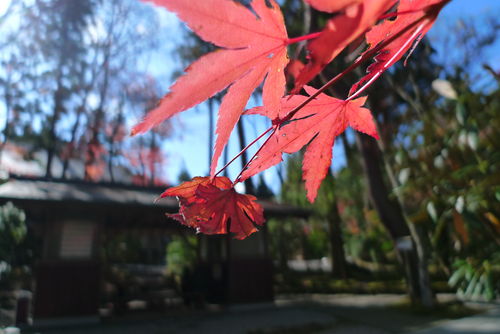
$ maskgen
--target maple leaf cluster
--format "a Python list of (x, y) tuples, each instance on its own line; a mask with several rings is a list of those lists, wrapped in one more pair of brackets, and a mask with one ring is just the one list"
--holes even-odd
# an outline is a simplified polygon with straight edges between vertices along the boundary
[[(281, 162), (283, 153), (294, 153), (307, 145), (303, 163), (303, 177), (309, 201), (313, 201), (331, 163), (334, 140), (349, 127), (378, 139), (375, 122), (369, 110), (363, 106), (367, 96), (359, 97), (380, 75), (414, 47), (431, 27), (440, 11), (449, 0), (304, 0), (317, 10), (334, 14), (321, 32), (294, 38), (288, 37), (283, 17), (279, 7), (273, 0), (252, 0), (250, 9), (233, 0), (145, 0), (175, 13), (201, 38), (221, 48), (208, 54), (191, 64), (154, 109), (132, 130), (133, 134), (143, 133), (167, 119), (204, 101), (222, 90), (227, 89), (219, 109), (216, 132), (217, 136), (209, 177), (197, 177), (176, 187), (168, 189), (162, 196), (178, 196), (180, 204), (180, 213), (171, 216), (186, 225), (208, 234), (233, 233), (239, 240), (256, 231), (256, 227), (264, 222), (261, 208), (250, 195), (242, 195), (235, 192), (234, 183), (240, 182)], [(253, 142), (267, 135), (265, 142), (233, 182), (227, 178), (217, 177), (216, 169), (218, 161), (234, 127), (243, 114), (258, 114), (269, 118), (273, 125)], [(348, 46), (364, 39), (368, 47), (354, 63), (318, 90), (306, 85)], [(368, 67), (366, 74), (350, 89), (349, 96), (344, 100), (328, 96), (324, 91), (358, 66), (372, 58), (376, 61)], [(306, 64), (288, 58), (287, 45), (307, 40), (308, 60)], [(263, 106), (244, 111), (252, 92), (263, 84), (262, 96)], [(295, 85), (289, 95), (285, 94), (286, 79), (285, 69), (295, 78)], [(300, 95), (303, 90), (309, 95)]]

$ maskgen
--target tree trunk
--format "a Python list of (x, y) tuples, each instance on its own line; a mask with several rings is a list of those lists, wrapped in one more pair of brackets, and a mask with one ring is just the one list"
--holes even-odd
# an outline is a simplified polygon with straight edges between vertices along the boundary
[(357, 133), (357, 143), (363, 158), (363, 167), (368, 183), (370, 195), (370, 199), (377, 211), (382, 222), (389, 232), (395, 244), (398, 255), (404, 266), (410, 297), (413, 304), (420, 304), (427, 307), (432, 307), (434, 303), (434, 299), (430, 286), (426, 259), (425, 257), (424, 246), (421, 242), (418, 231), (411, 233), (410, 229), (415, 229), (415, 226), (408, 224), (401, 207), (398, 202), (390, 197), (390, 192), (384, 181), (384, 174), (382, 168), (383, 159), (379, 148), (374, 140), (363, 134)]
[[(420, 301), (422, 305), (429, 308), (434, 306), (434, 296), (431, 288), (430, 279), (428, 271), (428, 251), (430, 243), (421, 226), (413, 224), (408, 217), (404, 202), (399, 192), (395, 190), (396, 199), (398, 203), (406, 224), (408, 227), (415, 246), (418, 263), (418, 283), (420, 287)], [(385, 147), (383, 139), (377, 142), (379, 149), (382, 153), (381, 156), (390, 182), (393, 189), (397, 189), (400, 185), (395, 176), (392, 168), (384, 157)]]
[[(77, 132), (80, 125), (80, 122), (82, 114), (84, 110), (84, 106), (83, 104), (77, 109), (77, 113), (75, 122), (71, 130), (71, 134), (70, 145), (76, 146), (77, 138)], [(66, 179), (67, 175), (67, 171), (69, 167), (69, 161), (71, 158), (71, 154), (73, 153), (74, 149), (72, 149), (63, 159), (63, 165), (62, 169), (61, 178)]]
[(156, 154), (151, 154), (154, 152), (159, 152), (159, 149), (157, 143), (157, 135), (158, 134), (153, 131), (151, 133), (151, 138), (149, 151), (151, 155), (150, 160), (153, 159), (153, 160), (148, 162), (149, 164), (149, 171), (150, 173), (149, 178), (149, 183), (150, 187), (155, 185), (156, 171), (156, 159), (158, 158)]
[[(245, 136), (243, 124), (242, 119), (240, 119), (237, 124), (237, 129), (240, 146), (240, 150), (244, 149), (246, 145), (245, 140)], [(244, 181), (245, 187), (245, 193), (254, 195), (255, 193), (255, 188), (251, 179), (249, 178)], [(246, 165), (248, 161), (247, 152), (248, 151), (244, 151), (241, 156), (242, 168)]]
[[(63, 158), (63, 166), (61, 176), (64, 180), (67, 176), (67, 172), (69, 167), (69, 161), (78, 141), (77, 136), (81, 121), (82, 117), (86, 112), (86, 110), (88, 103), (88, 99), (92, 89), (94, 87), (98, 74), (98, 69), (102, 68), (97, 63), (97, 61), (94, 61), (91, 72), (91, 79), (89, 83), (85, 86), (84, 95), (82, 101), (80, 105), (76, 110), (76, 118), (75, 122), (72, 127), (71, 131), (71, 135), (70, 144), (74, 146), (69, 153)], [(83, 76), (85, 72), (86, 66), (84, 68), (79, 75)]]
[(10, 90), (10, 74), (9, 74), (5, 87), (5, 108), (6, 112), (5, 119), (5, 125), (3, 131), (3, 140), (0, 145), (0, 163), (1, 165), (2, 158), (2, 154), (5, 147), (10, 136), (10, 126), (9, 122), (10, 114), (12, 106), (12, 98)]
[(339, 213), (337, 204), (337, 200), (335, 199), (331, 206), (331, 210), (328, 217), (329, 237), (331, 251), (332, 267), (332, 276), (338, 278), (347, 279), (347, 268), (344, 249), (343, 246), (343, 241), (341, 227), (341, 218)]
[[(91, 136), (89, 143), (96, 146), (100, 145), (99, 134), (104, 125), (104, 121), (105, 113), (104, 109), (107, 101), (109, 87), (110, 73), (110, 69), (111, 45), (108, 41), (104, 54), (104, 58), (102, 64), (104, 69), (103, 74), (103, 81), (99, 91), (99, 104), (95, 111), (94, 119), (91, 128)], [(87, 147), (87, 153), (85, 161), (85, 169), (84, 180), (91, 180), (91, 177), (88, 175), (87, 168), (98, 161), (99, 157), (94, 154), (91, 150), (91, 146), (89, 144)]]
[(52, 178), (52, 165), (56, 149), (57, 139), (56, 130), (56, 126), (62, 112), (63, 105), (62, 86), (62, 81), (61, 74), (58, 74), (57, 84), (57, 88), (54, 94), (54, 105), (53, 114), (50, 120), (49, 129), (47, 148), (47, 158), (45, 178)]
[(53, 99), (54, 103), (52, 116), (50, 120), (47, 147), (47, 160), (45, 178), (52, 178), (52, 165), (56, 149), (57, 139), (56, 126), (63, 111), (64, 106), (63, 104), (65, 99), (64, 95), (63, 76), (63, 67), (68, 61), (65, 51), (67, 48), (69, 41), (69, 33), (68, 28), (69, 18), (64, 15), (61, 29), (62, 35), (61, 49), (58, 55), (58, 59), (56, 83), (56, 89), (53, 95)]

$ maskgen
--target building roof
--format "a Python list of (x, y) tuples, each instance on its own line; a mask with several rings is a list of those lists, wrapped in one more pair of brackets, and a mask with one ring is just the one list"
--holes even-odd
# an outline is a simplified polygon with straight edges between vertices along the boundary
[[(154, 187), (145, 187), (105, 183), (93, 183), (81, 181), (53, 180), (34, 178), (28, 178), (14, 177), (0, 185), (0, 200), (48, 202), (74, 202), (100, 204), (133, 205), (137, 206), (165, 208), (166, 211), (173, 212), (178, 210), (178, 203), (176, 199), (172, 197), (165, 198), (157, 200), (159, 196), (164, 190), (164, 188)], [(265, 201), (259, 201), (267, 216), (289, 216), (306, 217), (310, 215), (310, 211), (302, 208)]]
[(152, 187), (153, 188), (141, 187), (72, 181), (58, 181), (42, 179), (12, 178), (5, 183), (0, 185), (0, 199), (15, 200), (24, 200), (54, 202), (65, 201), (91, 203), (108, 203), (147, 206), (165, 206), (173, 209), (178, 207), (177, 201), (173, 198), (167, 198), (160, 201), (155, 201), (158, 197), (162, 190)]
[[(47, 154), (44, 150), (35, 150), (31, 145), (8, 141), (2, 151), (0, 166), (0, 175), (6, 178), (9, 174), (20, 175), (33, 178), (41, 178), (46, 174)], [(119, 165), (113, 166), (113, 177), (112, 179), (108, 168), (103, 168), (102, 174), (98, 179), (105, 182), (113, 181), (128, 184), (133, 184), (133, 174), (130, 169)], [(67, 179), (76, 180), (81, 180), (85, 174), (85, 161), (80, 158), (70, 158), (67, 162), (67, 169), (65, 173)], [(60, 156), (55, 155), (52, 160), (51, 175), (62, 175), (64, 163)]]

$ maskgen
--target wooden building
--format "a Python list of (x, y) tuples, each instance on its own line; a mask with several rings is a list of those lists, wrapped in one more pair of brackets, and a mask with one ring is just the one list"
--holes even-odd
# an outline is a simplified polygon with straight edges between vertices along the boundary
[[(178, 211), (178, 203), (173, 197), (154, 201), (164, 189), (77, 181), (13, 178), (0, 185), (0, 204), (10, 201), (25, 211), (29, 225), (41, 242), (41, 253), (34, 269), (33, 314), (35, 325), (47, 319), (82, 318), (98, 319), (98, 310), (102, 305), (102, 282), (107, 263), (102, 262), (102, 248), (106, 242), (123, 231), (130, 233), (144, 245), (140, 259), (148, 263), (161, 264), (165, 255), (165, 244), (172, 235), (195, 232), (165, 217), (165, 213)], [(273, 297), (272, 264), (268, 251), (265, 229), (242, 241), (232, 239), (228, 236), (198, 236), (198, 260), (192, 274), (204, 283), (203, 291), (199, 291), (208, 302), (229, 303), (241, 303), (271, 301)], [(307, 216), (303, 210), (263, 201), (265, 217)]]

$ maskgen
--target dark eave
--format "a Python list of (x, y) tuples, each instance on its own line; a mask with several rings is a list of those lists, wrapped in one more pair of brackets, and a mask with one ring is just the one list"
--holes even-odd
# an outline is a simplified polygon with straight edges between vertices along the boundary
[[(158, 196), (164, 191), (164, 188), (156, 187), (143, 187), (128, 185), (84, 182), (79, 181), (55, 180), (24, 178), (15, 177), (0, 185), (0, 201), (4, 202), (9, 201), (65, 203), (74, 203), (108, 205), (122, 205), (140, 207), (150, 207), (163, 208), (168, 212), (174, 212), (178, 210), (178, 203), (176, 199), (171, 197), (158, 200)], [(307, 218), (310, 214), (310, 211), (302, 208), (280, 204), (268, 201), (258, 201), (263, 207), (267, 217), (282, 217), (291, 216)]]

